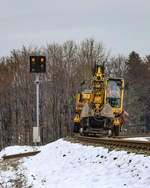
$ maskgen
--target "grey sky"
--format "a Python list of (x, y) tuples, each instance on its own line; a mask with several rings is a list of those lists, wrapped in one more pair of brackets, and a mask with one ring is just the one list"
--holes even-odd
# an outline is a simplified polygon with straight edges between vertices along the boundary
[(111, 50), (111, 55), (116, 55), (120, 54), (127, 55), (133, 50), (137, 51), (142, 56), (150, 54), (150, 0), (23, 0), (0, 0), (0, 57), (9, 55), (12, 49), (19, 49), (23, 46), (35, 45), (39, 46), (54, 42), (62, 43), (68, 40), (73, 40), (78, 43), (87, 38), (93, 38), (99, 42), (103, 42), (107, 50)]

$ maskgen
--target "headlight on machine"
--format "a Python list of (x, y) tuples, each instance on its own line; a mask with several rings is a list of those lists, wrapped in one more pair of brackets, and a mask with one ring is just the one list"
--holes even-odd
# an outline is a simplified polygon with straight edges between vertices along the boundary
[(123, 111), (120, 109), (115, 109), (116, 114), (117, 113), (121, 113)]

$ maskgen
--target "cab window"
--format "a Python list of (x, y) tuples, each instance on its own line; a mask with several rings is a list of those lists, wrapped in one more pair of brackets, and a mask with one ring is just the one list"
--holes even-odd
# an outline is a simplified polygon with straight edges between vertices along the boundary
[(119, 108), (121, 105), (121, 86), (122, 84), (121, 80), (108, 80), (107, 85), (107, 103), (108, 103), (113, 107)]

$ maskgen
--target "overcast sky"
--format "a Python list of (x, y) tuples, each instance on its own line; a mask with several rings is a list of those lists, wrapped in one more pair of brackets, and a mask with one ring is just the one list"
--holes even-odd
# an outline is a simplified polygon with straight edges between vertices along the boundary
[(111, 50), (111, 55), (119, 55), (117, 54), (128, 55), (133, 50), (137, 51), (142, 56), (150, 54), (150, 0), (0, 0), (0, 57), (10, 55), (10, 51), (14, 49), (21, 49), (23, 45), (27, 46), (32, 45), (42, 46), (48, 43), (56, 42), (61, 43), (68, 40), (73, 40), (78, 43), (87, 38), (92, 38), (99, 42), (103, 42), (107, 50)]

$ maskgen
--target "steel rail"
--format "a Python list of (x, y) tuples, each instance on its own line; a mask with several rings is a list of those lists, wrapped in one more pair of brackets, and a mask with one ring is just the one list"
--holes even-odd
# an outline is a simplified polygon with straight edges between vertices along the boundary
[(4, 160), (9, 159), (17, 158), (24, 157), (32, 156), (37, 154), (41, 152), (39, 151), (35, 151), (31, 152), (21, 153), (17, 154), (7, 155), (2, 156), (2, 157)]
[(101, 144), (112, 145), (124, 147), (133, 148), (143, 149), (150, 150), (150, 141), (143, 141), (131, 140), (127, 140), (112, 138), (102, 138), (90, 137), (78, 136), (77, 139), (82, 142), (82, 141), (85, 142), (92, 143)]
[(133, 135), (123, 136), (125, 135), (117, 136), (113, 136), (112, 138), (122, 139), (123, 138), (129, 138), (142, 137), (150, 137), (150, 134), (139, 134), (137, 135)]

